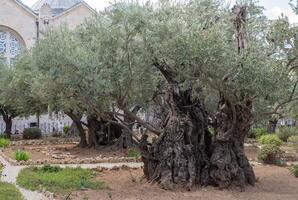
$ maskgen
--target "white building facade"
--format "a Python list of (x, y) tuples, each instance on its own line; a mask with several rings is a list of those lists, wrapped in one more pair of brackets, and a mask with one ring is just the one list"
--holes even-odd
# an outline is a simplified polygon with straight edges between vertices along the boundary
[[(0, 54), (1, 62), (5, 62), (9, 65), (13, 65), (18, 54), (24, 49), (31, 49), (38, 40), (48, 28), (57, 28), (62, 25), (72, 29), (85, 22), (85, 20), (95, 15), (96, 13), (88, 4), (81, 0), (38, 0), (31, 8), (22, 3), (20, 0), (0, 0)], [(43, 133), (50, 133), (54, 131), (62, 132), (64, 126), (71, 125), (72, 120), (62, 113), (56, 114), (44, 114), (40, 116), (40, 127)], [(36, 116), (16, 118), (13, 121), (12, 132), (22, 132), (24, 128), (28, 128), (37, 124), (37, 120)], [(1, 116), (0, 119), (0, 133), (5, 130), (5, 124)]]

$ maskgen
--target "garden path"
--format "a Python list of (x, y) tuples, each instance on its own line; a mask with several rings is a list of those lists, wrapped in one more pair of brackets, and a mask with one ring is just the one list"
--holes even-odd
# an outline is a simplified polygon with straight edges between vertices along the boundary
[[(2, 173), (1, 180), (1, 181), (10, 183), (15, 184), (20, 191), (23, 195), (26, 200), (54, 200), (54, 198), (53, 197), (49, 197), (42, 193), (34, 191), (30, 191), (20, 187), (16, 184), (16, 179), (20, 171), (25, 168), (30, 166), (14, 166), (12, 165), (8, 162), (0, 155), (0, 161), (4, 166)], [(143, 164), (144, 163), (99, 163), (97, 164), (71, 164), (59, 165), (55, 165), (53, 166), (68, 167), (74, 167), (72, 168), (78, 167), (92, 169), (97, 168), (112, 169), (116, 167), (121, 167), (125, 166), (131, 168), (141, 168)]]

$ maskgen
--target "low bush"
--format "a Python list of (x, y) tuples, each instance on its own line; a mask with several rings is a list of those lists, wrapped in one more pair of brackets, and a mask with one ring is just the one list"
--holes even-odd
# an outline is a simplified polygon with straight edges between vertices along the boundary
[(288, 138), (288, 143), (290, 143), (290, 145), (296, 148), (298, 148), (298, 136), (292, 136)]
[(34, 191), (39, 190), (39, 191), (44, 189), (53, 193), (63, 193), (63, 194), (82, 189), (100, 189), (104, 188), (104, 182), (94, 180), (93, 177), (94, 173), (90, 169), (74, 168), (57, 168), (50, 166), (46, 166), (48, 167), (43, 167), (39, 168), (35, 167), (27, 168), (23, 169), (19, 174), (17, 178), (17, 184), (24, 188)]
[[(48, 173), (46, 172), (51, 173), (56, 173), (62, 170), (62, 168), (58, 166), (45, 165), (39, 169), (45, 173)], [(37, 169), (39, 168), (34, 168)]]
[(127, 155), (129, 157), (139, 158), (141, 156), (140, 152), (134, 149), (129, 149)]
[(30, 159), (30, 157), (29, 153), (22, 151), (18, 151), (16, 152), (15, 153), (15, 159), (18, 161), (26, 161)]
[(288, 138), (292, 136), (297, 135), (298, 137), (298, 132), (297, 132), (298, 130), (296, 128), (290, 127), (282, 127), (278, 129), (277, 134), (277, 135), (282, 141), (287, 142)]
[(40, 139), (42, 135), (41, 134), (41, 130), (38, 128), (27, 128), (25, 129), (24, 130), (23, 135), (23, 139)]
[(270, 144), (276, 145), (277, 146), (281, 146), (283, 144), (282, 140), (280, 140), (277, 136), (277, 135), (272, 134), (270, 135), (265, 135), (261, 136), (258, 140), (259, 143), (263, 145)]
[(52, 135), (52, 137), (60, 137), (62, 135), (58, 132), (53, 132)]
[(292, 167), (292, 171), (294, 175), (294, 176), (298, 178), (298, 165), (296, 165)]
[(268, 133), (266, 129), (264, 128), (254, 128), (250, 130), (247, 137), (250, 138), (258, 138), (264, 135), (267, 135)]
[(267, 144), (263, 146), (259, 152), (257, 157), (259, 161), (269, 164), (279, 164), (280, 162), (280, 157), (282, 152), (278, 146), (274, 144)]
[(0, 148), (5, 148), (9, 146), (10, 142), (10, 140), (9, 139), (1, 138), (0, 139)]

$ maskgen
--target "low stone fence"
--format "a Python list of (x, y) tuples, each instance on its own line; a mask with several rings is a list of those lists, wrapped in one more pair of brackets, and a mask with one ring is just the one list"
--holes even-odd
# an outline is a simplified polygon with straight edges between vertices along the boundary
[(42, 145), (59, 144), (77, 144), (79, 143), (79, 139), (77, 138), (45, 138), (47, 139), (33, 140), (28, 140), (12, 141), (10, 145), (11, 146), (17, 146), (34, 145)]
[(281, 160), (287, 162), (294, 162), (298, 161), (298, 153), (291, 153), (285, 152), (287, 153), (283, 153), (281, 157)]
[(7, 156), (0, 150), (0, 156), (1, 156), (6, 160), (13, 165), (19, 166), (26, 165), (36, 165), (55, 164), (88, 164), (107, 163), (124, 163), (141, 162), (141, 158), (127, 157), (109, 157), (99, 156), (92, 158), (72, 158), (71, 156), (68, 158), (61, 158), (41, 159), (37, 160), (19, 161), (19, 162)]

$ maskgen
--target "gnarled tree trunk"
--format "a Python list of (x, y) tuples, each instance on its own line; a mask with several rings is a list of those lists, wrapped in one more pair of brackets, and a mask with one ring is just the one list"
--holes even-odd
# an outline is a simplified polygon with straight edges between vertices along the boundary
[(209, 180), (209, 156), (211, 140), (208, 130), (207, 115), (202, 104), (199, 99), (192, 96), (192, 89), (182, 91), (179, 87), (175, 79), (175, 75), (172, 69), (165, 64), (161, 65), (158, 63), (154, 64), (163, 74), (169, 83), (170, 87), (169, 91), (167, 94), (167, 103), (170, 109), (164, 128), (164, 131), (150, 147), (145, 140), (147, 136), (143, 136), (140, 146), (142, 153), (142, 159), (144, 162), (144, 173), (148, 180), (160, 183), (163, 188), (172, 189), (176, 187), (176, 186), (190, 189), (192, 187), (197, 184), (208, 184)]
[(248, 100), (242, 104), (233, 104), (222, 95), (221, 94), (221, 99), (216, 117), (216, 127), (215, 129), (216, 133), (214, 141), (214, 147), (210, 161), (210, 175), (212, 183), (220, 187), (227, 187), (231, 185), (235, 185), (239, 186), (243, 189), (246, 184), (254, 185), (256, 180), (253, 170), (244, 152), (244, 140), (249, 131), (252, 120), (252, 113), (251, 115), (252, 104)]

